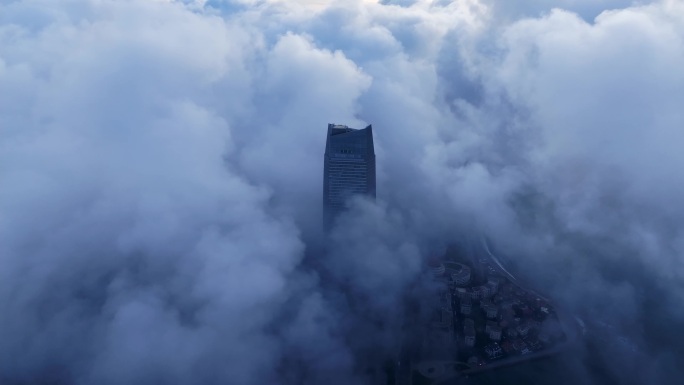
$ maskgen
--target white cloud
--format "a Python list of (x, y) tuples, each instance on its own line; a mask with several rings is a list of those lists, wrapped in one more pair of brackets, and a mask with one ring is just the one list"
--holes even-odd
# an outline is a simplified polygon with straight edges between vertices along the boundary
[[(684, 70), (684, 10), (677, 0), (635, 6), (628, 2), (559, 2), (555, 11), (546, 4), (485, 1), (347, 2), (225, 1), (25, 1), (0, 4), (0, 308), (0, 382), (131, 383), (277, 383), (361, 382), (366, 358), (396, 350), (403, 296), (422, 268), (421, 258), (457, 238), (466, 238), (483, 231), (521, 256), (517, 264), (577, 309), (632, 318), (640, 314), (639, 287), (621, 278), (606, 278), (607, 272), (632, 262), (667, 289), (681, 287), (684, 271), (678, 257), (683, 251), (680, 156)], [(326, 123), (373, 124), (378, 162), (378, 204), (358, 201), (324, 248), (319, 228), (322, 156)], [(647, 319), (623, 327), (638, 341), (647, 340)], [(677, 372), (670, 361), (655, 361), (644, 374)], [(351, 291), (334, 291), (327, 277), (351, 286)], [(679, 321), (682, 316), (661, 308), (661, 316)]]

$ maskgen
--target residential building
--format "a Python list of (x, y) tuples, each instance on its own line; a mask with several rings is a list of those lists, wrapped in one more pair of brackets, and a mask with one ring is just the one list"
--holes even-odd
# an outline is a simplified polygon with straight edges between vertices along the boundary
[(501, 340), (502, 335), (502, 331), (501, 327), (497, 326), (491, 326), (489, 332), (489, 338), (493, 340), (497, 341)]
[(485, 353), (487, 354), (488, 358), (493, 359), (500, 357), (503, 353), (503, 352), (499, 344), (495, 342), (485, 347)]
[(492, 328), (499, 327), (499, 326), (495, 321), (491, 321), (491, 320), (486, 322), (485, 331), (485, 333), (489, 334), (492, 329)]
[(486, 317), (491, 319), (496, 318), (498, 314), (498, 310), (497, 306), (490, 303), (485, 307), (484, 308), (485, 314), (486, 312)]
[(466, 298), (462, 299), (461, 298), (460, 306), (460, 310), (461, 314), (468, 315), (471, 313), (472, 306), (471, 301), (470, 299)]
[(465, 345), (469, 347), (473, 347), (474, 345), (476, 340), (476, 336), (474, 322), (471, 318), (466, 318), (463, 323), (464, 325), (464, 339)]

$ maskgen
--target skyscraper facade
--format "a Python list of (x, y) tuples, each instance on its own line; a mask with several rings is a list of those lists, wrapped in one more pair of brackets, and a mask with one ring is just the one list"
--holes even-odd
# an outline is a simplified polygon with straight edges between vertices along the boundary
[(334, 217), (345, 208), (345, 204), (349, 197), (356, 194), (368, 196), (374, 199), (376, 195), (376, 184), (375, 159), (372, 129), (371, 124), (363, 129), (354, 129), (344, 125), (328, 124), (328, 128), (324, 162), (324, 185), (323, 189), (324, 221), (329, 225)]

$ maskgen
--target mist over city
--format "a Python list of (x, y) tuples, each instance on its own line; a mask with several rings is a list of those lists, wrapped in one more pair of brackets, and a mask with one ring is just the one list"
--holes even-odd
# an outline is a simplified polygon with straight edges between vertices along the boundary
[[(129, 384), (332, 384), (680, 384), (684, 382), (684, 47), (684, 2), (601, 0), (0, 0), (0, 384), (116, 385)], [(334, 135), (358, 135), (366, 127), (369, 139), (362, 166), (372, 171), (368, 194), (328, 195)], [(449, 297), (448, 340), (425, 348), (436, 307)], [(473, 308), (487, 328), (470, 319), (472, 289), (448, 280), (472, 271), (472, 281), (493, 292), (473, 296)], [(436, 375), (432, 354), (451, 357), (460, 372)], [(545, 317), (561, 319), (564, 332), (545, 332)], [(352, 156), (361, 144), (338, 150), (339, 160)], [(469, 324), (477, 340), (466, 348)], [(340, 199), (334, 215), (329, 199)]]

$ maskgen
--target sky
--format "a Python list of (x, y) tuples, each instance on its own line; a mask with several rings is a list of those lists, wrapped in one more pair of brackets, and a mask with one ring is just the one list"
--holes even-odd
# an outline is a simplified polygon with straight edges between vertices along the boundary
[[(364, 370), (396, 353), (406, 324), (406, 298), (429, 302), (431, 288), (421, 285), (426, 261), (454, 243), (478, 242), (484, 235), (521, 278), (570, 312), (601, 326), (606, 342), (581, 342), (571, 355), (473, 378), (467, 383), (594, 384), (679, 384), (683, 375), (684, 281), (684, 151), (684, 65), (684, 3), (680, 1), (564, 0), (555, 1), (467, 0), (5, 0), (0, 2), (0, 384), (371, 384), (375, 380)], [(377, 165), (377, 201), (356, 199), (328, 235), (321, 230), (323, 156), (327, 123), (373, 128)]]

